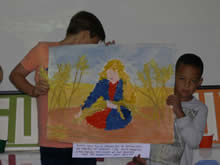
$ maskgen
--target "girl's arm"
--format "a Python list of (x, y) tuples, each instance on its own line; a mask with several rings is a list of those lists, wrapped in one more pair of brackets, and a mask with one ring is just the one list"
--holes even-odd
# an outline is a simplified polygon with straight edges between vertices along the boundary
[(103, 91), (104, 93), (106, 89), (107, 91), (106, 86), (106, 84), (104, 80), (100, 80), (102, 81), (99, 81), (96, 85), (94, 89), (87, 98), (84, 104), (81, 109), (83, 110), (84, 108), (88, 108), (92, 106), (93, 102), (94, 104), (98, 98), (103, 95)]

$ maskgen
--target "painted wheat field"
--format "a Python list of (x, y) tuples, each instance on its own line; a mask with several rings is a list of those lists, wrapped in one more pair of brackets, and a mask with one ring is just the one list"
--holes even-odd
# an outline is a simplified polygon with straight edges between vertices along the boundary
[[(69, 46), (50, 48), (48, 81), (50, 85), (50, 90), (48, 96), (48, 121), (47, 134), (49, 139), (65, 142), (94, 143), (172, 143), (174, 139), (173, 130), (174, 116), (172, 111), (166, 104), (166, 100), (167, 96), (173, 93), (173, 72), (172, 55), (175, 53), (174, 48), (169, 45), (153, 44), (143, 44), (139, 45), (121, 45), (107, 48), (103, 46)], [(42, 69), (40, 74), (46, 77), (46, 72)]]

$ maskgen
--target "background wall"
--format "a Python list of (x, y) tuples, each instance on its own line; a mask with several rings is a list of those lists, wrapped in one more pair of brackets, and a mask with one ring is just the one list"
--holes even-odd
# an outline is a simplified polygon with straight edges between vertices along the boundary
[[(95, 14), (102, 22), (107, 34), (107, 40), (116, 40), (116, 43), (124, 44), (131, 43), (167, 43), (176, 44), (177, 50), (176, 59), (183, 53), (190, 52), (195, 53), (201, 56), (205, 64), (204, 85), (220, 85), (220, 76), (218, 76), (220, 58), (219, 54), (220, 50), (220, 23), (219, 19), (220, 11), (220, 0), (186, 0), (182, 1), (172, 0), (108, 0), (42, 0), (11, 0), (9, 1), (1, 1), (0, 10), (0, 65), (2, 65), (4, 72), (4, 80), (0, 87), (0, 91), (15, 90), (8, 80), (8, 76), (11, 70), (36, 43), (41, 40), (46, 40), (50, 41), (61, 40), (64, 38), (66, 29), (72, 15), (81, 10), (87, 10)], [(33, 81), (33, 74), (28, 77)]]

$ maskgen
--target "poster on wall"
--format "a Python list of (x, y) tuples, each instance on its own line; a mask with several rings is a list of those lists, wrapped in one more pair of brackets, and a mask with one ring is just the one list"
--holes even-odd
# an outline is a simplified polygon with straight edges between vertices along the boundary
[[(173, 61), (173, 55), (176, 51), (172, 45), (164, 44), (129, 44), (127, 45), (114, 45), (110, 46), (100, 45), (73, 45), (54, 47), (50, 48), (49, 55), (48, 77), (50, 86), (48, 97), (48, 114), (47, 135), (49, 139), (65, 142), (84, 143), (172, 143), (174, 139), (173, 127), (174, 117), (171, 109), (166, 104), (166, 100), (167, 96), (173, 93), (174, 78)], [(41, 70), (43, 75), (44, 70)]]

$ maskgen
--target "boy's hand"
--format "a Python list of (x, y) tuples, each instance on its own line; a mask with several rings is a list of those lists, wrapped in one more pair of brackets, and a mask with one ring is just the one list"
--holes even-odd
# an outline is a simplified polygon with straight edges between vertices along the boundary
[(170, 97), (169, 95), (167, 99), (166, 102), (167, 100), (167, 105), (173, 106), (172, 107), (173, 111), (178, 119), (179, 118), (186, 116), (185, 115), (182, 109), (181, 102), (178, 96), (174, 95), (170, 95)]
[(111, 41), (105, 42), (106, 47), (107, 46), (116, 44), (115, 43), (115, 40), (113, 40)]
[(47, 81), (45, 80), (39, 80), (34, 87), (32, 91), (32, 96), (37, 97), (38, 96), (47, 94), (49, 89), (49, 85)]
[(145, 159), (140, 157), (140, 153), (139, 155), (134, 157), (133, 160), (133, 162), (137, 165), (147, 165), (147, 164)]

